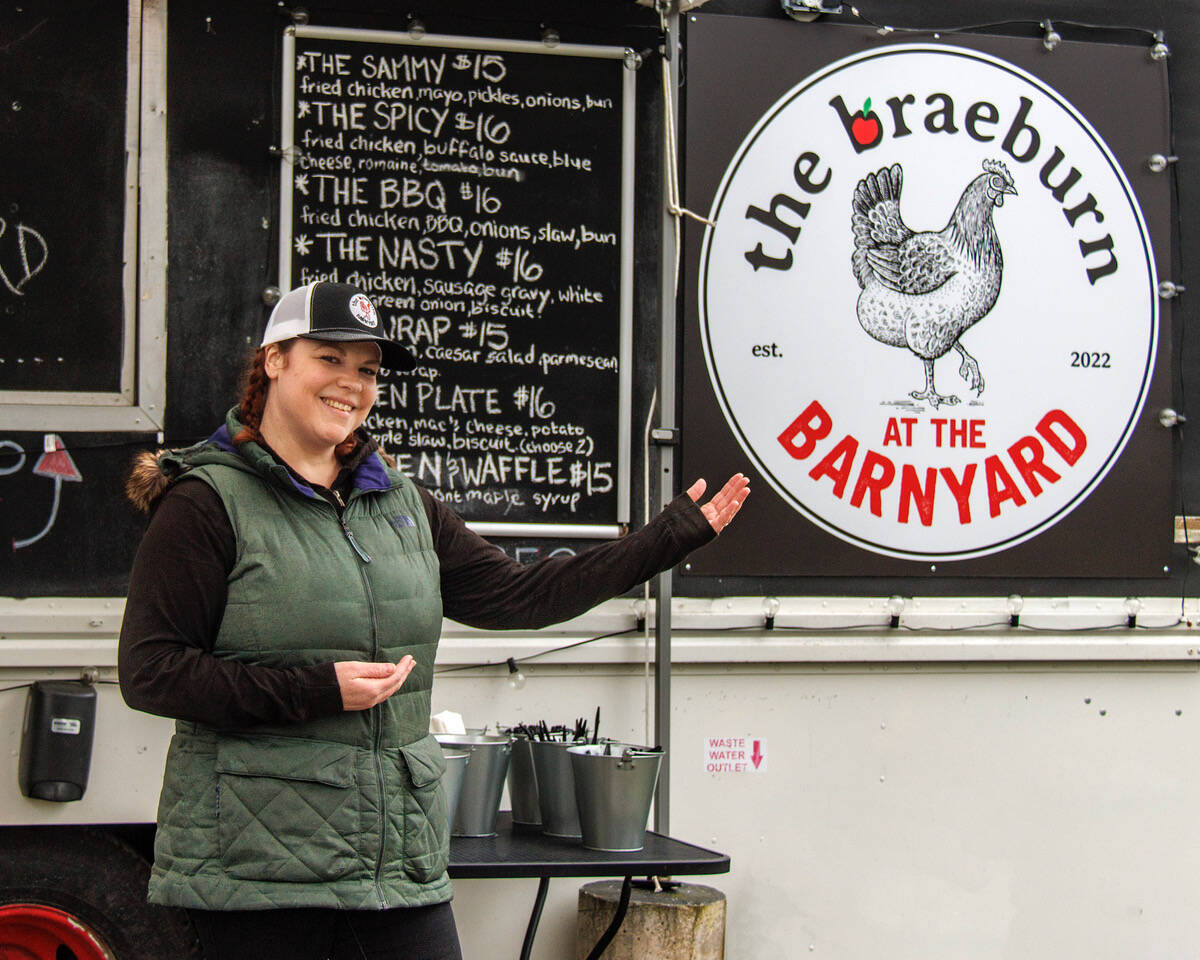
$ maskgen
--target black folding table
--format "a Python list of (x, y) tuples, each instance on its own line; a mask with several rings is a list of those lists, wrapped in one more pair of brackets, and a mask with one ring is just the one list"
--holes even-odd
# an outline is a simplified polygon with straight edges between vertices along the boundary
[(646, 831), (644, 849), (634, 852), (603, 852), (584, 849), (580, 842), (557, 839), (523, 828), (514, 829), (510, 811), (500, 811), (494, 836), (478, 838), (455, 837), (451, 839), (449, 874), (454, 879), (499, 878), (539, 878), (539, 885), (520, 956), (522, 960), (529, 959), (551, 877), (624, 877), (621, 896), (614, 919), (589, 956), (589, 960), (599, 957), (617, 933), (626, 914), (633, 876), (655, 877), (722, 874), (730, 870), (729, 856), (650, 831)]

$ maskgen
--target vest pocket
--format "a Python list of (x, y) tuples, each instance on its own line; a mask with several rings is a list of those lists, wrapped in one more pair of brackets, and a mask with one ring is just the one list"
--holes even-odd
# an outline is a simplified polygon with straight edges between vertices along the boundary
[(353, 748), (346, 745), (261, 736), (252, 740), (225, 738), (218, 743), (216, 769), (218, 775), (217, 816), (221, 862), (228, 875), (237, 879), (289, 882), (319, 882), (339, 879), (362, 867), (356, 847), (361, 830)]
[(442, 779), (446, 766), (441, 747), (431, 734), (399, 749), (407, 771), (409, 783), (404, 798), (404, 871), (416, 882), (425, 883), (437, 880), (446, 870), (449, 858), (449, 827), (445, 795)]

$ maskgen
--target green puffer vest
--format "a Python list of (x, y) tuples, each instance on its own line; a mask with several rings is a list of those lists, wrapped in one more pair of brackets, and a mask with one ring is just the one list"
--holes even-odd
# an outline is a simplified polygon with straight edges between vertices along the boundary
[(398, 693), (377, 707), (287, 726), (225, 731), (180, 721), (167, 754), (149, 899), (155, 903), (201, 909), (253, 909), (295, 907), (370, 909), (428, 905), (449, 900), (447, 813), (441, 778), (446, 766), (439, 745), (428, 733), (432, 676), (442, 617), (438, 562), (423, 506), (413, 483), (371, 454), (359, 469), (341, 521), (331, 504), (293, 481), (288, 471), (254, 443), (236, 450), (228, 440), (240, 427), (231, 411), (228, 423), (205, 443), (159, 460), (165, 474), (203, 479), (218, 493), (228, 514), (238, 546), (235, 565), (228, 579), (228, 601), (213, 653), (220, 658), (278, 668), (341, 660), (396, 661), (410, 653), (417, 664)]

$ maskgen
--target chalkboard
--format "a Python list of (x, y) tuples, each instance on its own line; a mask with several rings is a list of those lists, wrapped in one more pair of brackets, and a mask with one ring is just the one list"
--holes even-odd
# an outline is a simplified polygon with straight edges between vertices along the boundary
[(133, 359), (126, 348), (132, 329), (132, 308), (125, 295), (125, 267), (136, 268), (136, 257), (126, 240), (127, 170), (136, 179), (136, 164), (126, 162), (128, 3), (57, 1), (4, 7), (0, 12), (0, 184), (0, 319), (5, 335), (0, 351), (0, 402), (34, 401), (74, 394), (84, 402), (122, 393), (130, 400)]
[(411, 346), (420, 360), (415, 372), (386, 375), (367, 426), (415, 477), (491, 535), (614, 536), (629, 518), (629, 430), (632, 305), (632, 106), (634, 57), (623, 48), (559, 45), (298, 26), (287, 30), (284, 49), (280, 275), (282, 290), (320, 279), (355, 284), (373, 295), (388, 333)]

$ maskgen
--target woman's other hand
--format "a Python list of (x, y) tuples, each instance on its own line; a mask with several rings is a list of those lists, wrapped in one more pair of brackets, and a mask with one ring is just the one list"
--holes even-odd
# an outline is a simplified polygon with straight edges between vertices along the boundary
[(365, 710), (389, 698), (399, 690), (415, 665), (413, 658), (406, 655), (398, 663), (350, 661), (341, 661), (334, 664), (344, 710), (349, 711)]
[[(739, 473), (730, 478), (721, 490), (707, 502), (700, 505), (700, 509), (715, 531), (719, 534), (737, 514), (749, 493), (749, 479)], [(701, 477), (686, 491), (693, 502), (699, 502), (706, 489), (706, 481)]]

